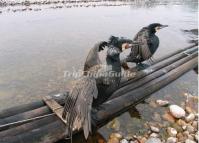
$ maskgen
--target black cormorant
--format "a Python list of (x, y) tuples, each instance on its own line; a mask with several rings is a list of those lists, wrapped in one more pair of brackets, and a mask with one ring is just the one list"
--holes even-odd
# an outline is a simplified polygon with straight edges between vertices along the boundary
[[(65, 104), (63, 113), (62, 117), (66, 119), (67, 123), (67, 127), (70, 137), (72, 137), (72, 132), (74, 128), (77, 129), (83, 128), (85, 138), (88, 138), (89, 132), (91, 132), (91, 111), (93, 107), (96, 108), (101, 104), (108, 99), (118, 86), (120, 81), (120, 75), (121, 69), (120, 54), (122, 50), (128, 48), (121, 44), (116, 46), (116, 37), (112, 36), (108, 42), (101, 42), (96, 44), (90, 51), (87, 57), (84, 67), (84, 72), (85, 70), (84, 76), (77, 80), (73, 88), (65, 100)], [(106, 66), (102, 65), (99, 56), (99, 51), (103, 50), (107, 46)]]
[(131, 62), (135, 63), (139, 65), (144, 61), (151, 59), (153, 55), (156, 51), (159, 46), (159, 39), (155, 34), (157, 31), (163, 28), (169, 26), (167, 25), (163, 25), (159, 23), (153, 23), (146, 27), (143, 27), (136, 35), (133, 40), (134, 43), (132, 43), (131, 51), (127, 58), (122, 61), (122, 65), (125, 69), (129, 69), (128, 68), (127, 62)]

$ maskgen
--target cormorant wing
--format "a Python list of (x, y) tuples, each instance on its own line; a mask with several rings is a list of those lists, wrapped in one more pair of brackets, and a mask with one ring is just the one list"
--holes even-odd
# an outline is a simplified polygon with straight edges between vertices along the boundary
[(91, 112), (93, 100), (93, 98), (97, 98), (98, 92), (96, 84), (96, 80), (93, 78), (85, 77), (81, 77), (83, 78), (78, 79), (75, 84), (72, 90), (69, 95), (70, 96), (67, 96), (65, 100), (65, 104), (63, 113), (62, 117), (66, 119), (67, 123), (67, 126), (70, 137), (72, 137), (72, 132), (74, 129), (78, 129), (83, 128), (85, 138), (88, 138), (89, 132), (91, 132)]
[(103, 49), (100, 48), (102, 48), (101, 46), (102, 42), (98, 42), (98, 43), (94, 45), (94, 46), (89, 52), (84, 65), (84, 72), (89, 71), (90, 68), (101, 64), (102, 63), (99, 57), (99, 51)]
[(150, 37), (149, 33), (148, 28), (145, 27), (143, 28), (138, 32), (134, 38), (134, 40), (132, 40), (137, 42), (139, 47), (138, 48), (138, 55), (140, 55), (142, 59), (147, 60), (151, 58), (152, 56), (152, 54), (149, 48), (151, 43), (150, 41)]

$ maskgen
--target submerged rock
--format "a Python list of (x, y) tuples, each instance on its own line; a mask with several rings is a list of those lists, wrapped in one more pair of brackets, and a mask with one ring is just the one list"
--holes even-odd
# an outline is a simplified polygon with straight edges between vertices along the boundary
[(165, 100), (156, 100), (157, 105), (160, 106), (165, 106), (169, 104), (169, 101)]
[(110, 138), (107, 143), (120, 143), (119, 139), (115, 138)]
[(120, 127), (120, 123), (118, 119), (116, 118), (114, 119), (106, 125), (108, 126), (106, 127), (113, 129), (117, 131), (119, 131)]
[(175, 119), (170, 113), (166, 113), (163, 115), (162, 116), (163, 119), (172, 123), (176, 122), (175, 121)]
[(118, 133), (112, 133), (109, 138), (116, 138), (120, 140), (121, 138), (122, 140), (122, 135)]
[(186, 117), (185, 116), (185, 110), (177, 105), (170, 105), (169, 107), (170, 113), (171, 113), (173, 117), (178, 118)]

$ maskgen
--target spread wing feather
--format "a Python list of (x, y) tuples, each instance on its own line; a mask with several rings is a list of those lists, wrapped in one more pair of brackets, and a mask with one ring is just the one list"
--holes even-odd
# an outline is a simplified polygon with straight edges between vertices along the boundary
[(97, 98), (98, 92), (95, 79), (87, 77), (83, 77), (79, 79), (78, 79), (75, 84), (71, 92), (67, 98), (66, 96), (65, 103), (63, 114), (63, 118), (65, 118), (67, 122), (67, 126), (70, 137), (72, 137), (72, 133), (74, 129), (78, 129), (83, 128), (85, 138), (88, 138), (89, 132), (91, 132), (91, 113), (93, 98)]
[(99, 57), (100, 46), (101, 42), (100, 42), (96, 44), (95, 44), (93, 48), (90, 50), (86, 59), (84, 67), (84, 71), (90, 71), (90, 68), (101, 64), (101, 61)]

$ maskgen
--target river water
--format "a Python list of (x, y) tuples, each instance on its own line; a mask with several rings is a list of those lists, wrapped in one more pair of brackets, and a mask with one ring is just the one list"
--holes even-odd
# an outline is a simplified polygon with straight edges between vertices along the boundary
[[(71, 78), (64, 78), (64, 71), (69, 71), (82, 69), (85, 59), (90, 48), (98, 41), (107, 40), (110, 35), (121, 36), (131, 38), (143, 27), (151, 23), (157, 22), (168, 25), (170, 27), (160, 30), (157, 34), (160, 39), (160, 46), (154, 57), (156, 58), (176, 50), (190, 45), (189, 40), (194, 36), (191, 34), (185, 34), (182, 30), (196, 29), (198, 23), (197, 19), (198, 7), (197, 1), (168, 1), (161, 2), (154, 1), (143, 3), (133, 1), (131, 5), (115, 6), (83, 7), (62, 8), (58, 9), (46, 8), (42, 8), (42, 6), (34, 6), (42, 9), (39, 11), (11, 12), (3, 7), (1, 9), (6, 12), (0, 13), (0, 31), (1, 35), (0, 42), (0, 110), (5, 108), (37, 100), (43, 95), (49, 94), (53, 94), (67, 90), (70, 86), (70, 82)], [(167, 98), (178, 99), (175, 95), (182, 95), (185, 91), (197, 96), (197, 75), (192, 71), (165, 88), (154, 94), (151, 99), (155, 96), (159, 98), (166, 96)], [(141, 122), (135, 118), (130, 118), (130, 114), (126, 113), (117, 119), (121, 122), (120, 129), (124, 134), (135, 131), (141, 127), (133, 126), (135, 122)], [(148, 104), (144, 103), (137, 106), (143, 120), (150, 120), (150, 114), (155, 111), (147, 110)], [(114, 130), (107, 127), (104, 127), (98, 131), (106, 138), (108, 134)], [(130, 129), (125, 131), (127, 125)], [(129, 124), (123, 124), (126, 120)], [(184, 99), (179, 96), (180, 99)]]

